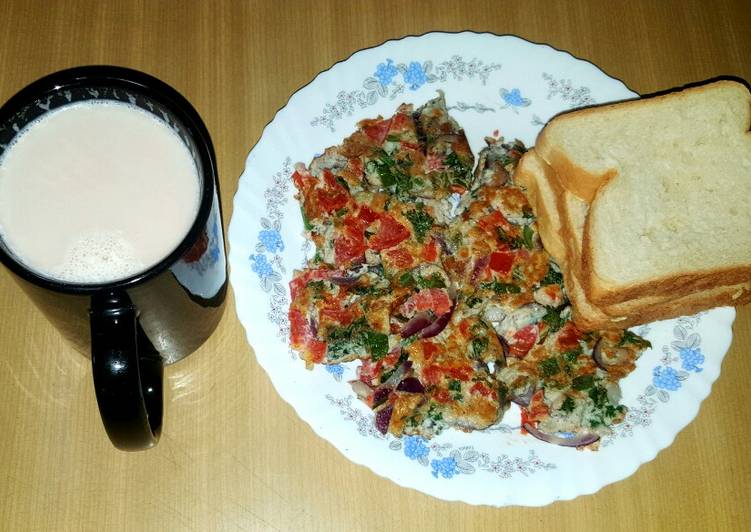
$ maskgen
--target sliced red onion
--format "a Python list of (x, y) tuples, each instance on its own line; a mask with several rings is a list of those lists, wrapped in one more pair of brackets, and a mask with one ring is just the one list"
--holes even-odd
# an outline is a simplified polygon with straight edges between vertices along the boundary
[(395, 387), (404, 377), (409, 370), (411, 369), (412, 365), (412, 361), (405, 361), (392, 373), (386, 381), (380, 384), (378, 388), (386, 387), (391, 388)]
[(516, 404), (523, 407), (528, 407), (530, 403), (535, 390), (534, 386), (530, 385), (525, 389), (521, 390), (512, 392), (509, 395), (509, 399)]
[(583, 447), (591, 444), (601, 439), (598, 435), (591, 433), (586, 433), (571, 437), (572, 438), (566, 438), (542, 432), (535, 427), (530, 423), (524, 423), (523, 428), (534, 437), (543, 441), (554, 444), (567, 447)]
[(403, 338), (408, 338), (426, 327), (433, 322), (433, 315), (427, 311), (416, 313), (404, 326), (403, 326), (400, 333)]
[(450, 250), (447, 243), (443, 237), (444, 236), (442, 236), (438, 234), (434, 234), (433, 237), (436, 241), (444, 253), (449, 253)]
[(592, 355), (593, 359), (597, 366), (605, 371), (608, 371), (608, 364), (606, 364), (602, 357), (602, 352), (601, 348), (602, 338), (598, 338), (593, 347), (592, 351)]
[(393, 406), (389, 405), (376, 413), (375, 418), (375, 425), (377, 429), (380, 432), (385, 435), (388, 431), (389, 426), (391, 417), (393, 413)]
[(496, 335), (502, 347), (504, 362), (506, 361), (506, 360), (509, 356), (510, 349), (509, 345), (507, 341), (504, 337), (499, 334)]
[[(607, 372), (611, 367), (616, 366), (623, 363), (622, 356), (620, 357), (616, 356), (613, 361), (607, 361), (602, 351), (602, 338), (599, 338), (596, 342), (593, 348), (592, 355), (593, 359), (598, 367)], [(621, 355), (627, 354), (626, 350), (621, 350)]]
[(456, 301), (452, 299), (452, 304), (448, 312), (440, 316), (432, 323), (421, 331), (420, 337), (424, 339), (433, 337), (441, 333), (445, 328), (449, 322), (456, 306)]
[(316, 337), (318, 332), (318, 324), (316, 320), (311, 316), (309, 319), (309, 330), (310, 334), (314, 337)]
[(392, 390), (391, 388), (387, 387), (379, 387), (374, 391), (372, 402), (373, 400), (372, 408), (374, 408), (387, 400)]
[(340, 286), (351, 286), (355, 284), (360, 276), (349, 275), (345, 274), (338, 274), (336, 275), (332, 275), (329, 279), (331, 282)]
[(417, 378), (413, 377), (407, 377), (400, 382), (396, 388), (397, 391), (401, 391), (411, 393), (423, 393), (425, 390), (422, 384)]
[(368, 385), (360, 380), (350, 381), (350, 384), (354, 392), (355, 392), (359, 399), (364, 400), (373, 393), (373, 389)]
[(487, 257), (483, 257), (476, 261), (469, 281), (473, 284), (476, 282), (480, 274), (488, 265), (490, 260), (489, 256), (485, 256)]

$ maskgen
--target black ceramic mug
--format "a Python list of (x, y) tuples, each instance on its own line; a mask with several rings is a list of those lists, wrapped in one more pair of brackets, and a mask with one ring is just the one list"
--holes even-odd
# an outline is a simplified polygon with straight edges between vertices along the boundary
[(75, 348), (91, 358), (96, 396), (105, 429), (115, 446), (124, 450), (137, 450), (151, 447), (158, 441), (162, 423), (163, 395), (162, 382), (163, 366), (181, 359), (196, 350), (213, 332), (222, 316), (227, 286), (227, 271), (215, 155), (207, 129), (192, 105), (175, 90), (152, 76), (125, 68), (106, 66), (87, 66), (57, 72), (32, 83), (10, 99), (0, 110), (0, 158), (24, 126), (50, 112), (72, 103), (95, 100), (122, 102), (149, 112), (177, 133), (189, 151), (197, 169), (200, 191), (199, 207), (189, 231), (176, 248), (147, 270), (118, 281), (101, 284), (79, 284), (59, 281), (43, 275), (24, 265), (0, 237), (0, 261), (15, 274), (20, 285), (52, 323)]

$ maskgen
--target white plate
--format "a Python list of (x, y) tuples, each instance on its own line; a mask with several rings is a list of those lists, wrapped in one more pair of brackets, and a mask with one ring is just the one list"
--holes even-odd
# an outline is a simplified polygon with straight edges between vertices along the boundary
[(318, 434), (333, 444), (346, 457), (399, 484), (444, 499), (491, 505), (541, 505), (590, 493), (632, 474), (641, 464), (654, 458), (697, 414), (701, 401), (707, 396), (732, 339), (731, 328), (735, 313), (729, 307), (635, 329), (655, 346), (640, 358), (636, 371), (623, 382), (623, 401), (630, 410), (625, 422), (615, 428), (614, 435), (603, 440), (599, 452), (580, 451), (546, 444), (519, 433), (518, 410), (510, 410), (499, 425), (487, 431), (466, 434), (450, 429), (429, 442), (416, 437), (383, 436), (374, 429), (370, 410), (357, 400), (346, 382), (354, 378), (354, 363), (308, 370), (288, 346), (288, 285), (293, 269), (301, 267), (310, 248), (303, 238), (303, 226), (290, 178), (294, 162), (307, 162), (330, 145), (338, 144), (355, 129), (356, 121), (377, 115), (390, 116), (402, 101), (417, 106), (435, 96), (437, 88), (444, 90), (451, 113), (464, 127), (475, 154), (483, 146), (483, 138), (497, 130), (508, 139), (516, 137), (531, 146), (539, 129), (552, 115), (571, 108), (637, 96), (621, 82), (606, 75), (594, 65), (546, 45), (534, 44), (516, 37), (466, 32), (457, 34), (435, 33), (388, 42), (356, 53), (316, 77), (312, 82), (295, 93), (270, 123), (248, 157), (235, 199), (229, 234), (231, 275), (239, 316), (258, 359), (279, 393)]

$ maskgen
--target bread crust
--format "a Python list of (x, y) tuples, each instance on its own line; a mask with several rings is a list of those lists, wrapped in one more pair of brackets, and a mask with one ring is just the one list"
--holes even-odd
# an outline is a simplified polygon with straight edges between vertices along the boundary
[(582, 242), (582, 235), (576, 235), (565, 194), (570, 194), (557, 178), (557, 174), (538, 154), (535, 149), (530, 149), (520, 162), (515, 175), (516, 182), (526, 188), (532, 206), (538, 218), (538, 229), (544, 245), (561, 268), (564, 278), (564, 285), (571, 301), (573, 318), (578, 327), (585, 330), (625, 328), (644, 323), (693, 313), (717, 306), (745, 304), (751, 300), (751, 282), (732, 283), (711, 286), (706, 290), (682, 294), (670, 293), (666, 294), (654, 293), (641, 294), (636, 297), (610, 305), (600, 306), (589, 299), (581, 281), (583, 270), (581, 266), (582, 255), (577, 248), (577, 242)]
[(612, 179), (617, 179), (617, 171), (613, 169), (597, 174), (589, 172), (568, 158), (556, 141), (557, 127), (563, 124), (569, 131), (576, 122), (596, 114), (616, 116), (635, 108), (643, 109), (658, 105), (665, 101), (678, 102), (710, 90), (728, 90), (731, 98), (745, 98), (751, 109), (751, 94), (746, 86), (733, 80), (721, 80), (712, 83), (669, 92), (648, 98), (619, 102), (565, 113), (553, 118), (540, 134), (535, 149), (538, 155), (554, 169), (564, 200), (558, 202), (562, 220), (560, 224), (562, 231), (561, 237), (567, 245), (569, 268), (573, 269), (589, 301), (605, 312), (618, 314), (631, 308), (633, 300), (638, 300), (646, 296), (672, 298), (679, 297), (714, 287), (736, 285), (751, 280), (751, 264), (722, 268), (714, 268), (667, 274), (628, 286), (614, 285), (597, 275), (594, 253), (596, 243), (592, 241), (592, 216), (587, 216), (581, 242), (581, 250), (571, 246), (572, 227), (567, 221), (565, 206), (560, 207), (561, 202), (565, 204), (566, 194), (571, 194), (591, 205), (595, 204)]

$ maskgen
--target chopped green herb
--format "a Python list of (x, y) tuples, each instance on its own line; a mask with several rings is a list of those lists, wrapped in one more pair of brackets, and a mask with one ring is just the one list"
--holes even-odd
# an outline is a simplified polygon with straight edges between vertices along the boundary
[(457, 184), (465, 188), (469, 188), (472, 180), (472, 170), (471, 166), (462, 160), (456, 153), (452, 151), (445, 157), (444, 162), (445, 165), (453, 175), (452, 184)]
[(470, 329), (470, 332), (474, 334), (483, 334), (487, 331), (488, 327), (488, 326), (485, 322), (481, 321), (478, 321), (472, 325)]
[(552, 357), (541, 361), (539, 364), (539, 367), (543, 377), (548, 378), (554, 376), (560, 372), (560, 367), (557, 359)]
[(434, 223), (434, 219), (425, 211), (422, 204), (418, 204), (416, 209), (406, 212), (405, 215), (412, 224), (415, 236), (418, 242), (422, 242), (427, 234), (431, 229)]
[(498, 237), (501, 242), (506, 244), (512, 249), (518, 249), (525, 246), (524, 238), (520, 237), (514, 237), (506, 233), (502, 227), (497, 227), (496, 230)]
[(306, 215), (303, 206), (301, 205), (300, 209), (303, 221), (305, 231), (309, 231), (313, 229), (313, 228), (312, 224), (311, 224)]
[(377, 295), (382, 293), (384, 290), (375, 285), (355, 285), (350, 288), (349, 291), (357, 295)]
[(392, 142), (400, 142), (400, 138), (397, 135), (393, 134), (389, 134), (386, 138), (387, 141)]
[(328, 343), (327, 356), (332, 359), (337, 359), (354, 354), (360, 354), (369, 353), (374, 361), (384, 357), (388, 352), (388, 335), (372, 330), (363, 316), (346, 327), (334, 328), (328, 332), (327, 339)]
[(417, 334), (413, 334), (413, 335), (407, 338), (403, 338), (401, 342), (401, 346), (406, 347), (414, 343), (418, 338), (419, 340), (419, 335)]
[(342, 177), (338, 176), (336, 176), (336, 181), (344, 188), (349, 192), (350, 190), (349, 185)]
[(313, 292), (313, 298), (319, 299), (323, 297), (323, 292), (325, 285), (323, 280), (318, 280), (316, 281), (311, 281), (307, 283), (307, 287)]
[(443, 420), (442, 414), (438, 408), (436, 404), (431, 402), (427, 414), (428, 418), (437, 423)]
[(371, 330), (363, 332), (363, 342), (370, 353), (372, 360), (376, 361), (385, 356), (388, 352), (388, 335)]
[(461, 391), (461, 382), (458, 380), (449, 380), (448, 387), (449, 390), (454, 391)]
[(472, 353), (473, 357), (480, 357), (484, 352), (487, 348), (489, 343), (487, 338), (480, 337), (476, 337), (472, 339), (470, 346)]
[(500, 282), (497, 280), (492, 281), (494, 282), (481, 283), (479, 288), (485, 289), (489, 289), (493, 290), (496, 294), (502, 294), (521, 293), (521, 288), (518, 286), (513, 284)]
[(474, 307), (478, 304), (482, 302), (482, 298), (474, 296), (470, 296), (466, 301), (466, 305), (470, 308)]
[(575, 363), (578, 359), (579, 356), (582, 352), (581, 346), (577, 349), (571, 350), (564, 353), (563, 354), (565, 361), (571, 364)]
[(520, 266), (516, 264), (513, 268), (512, 273), (512, 277), (515, 281), (519, 282), (523, 282), (525, 280), (525, 276)]
[(570, 397), (566, 397), (560, 407), (560, 410), (564, 412), (569, 413), (573, 412), (574, 408), (575, 408), (575, 404), (574, 400)]
[(652, 347), (651, 343), (632, 332), (628, 330), (625, 330), (621, 339), (618, 345), (622, 346), (626, 344), (631, 344), (635, 345), (641, 349), (646, 349)]
[(447, 288), (443, 277), (437, 272), (426, 278), (418, 276), (416, 281), (418, 286), (423, 289), (428, 288)]
[(597, 385), (599, 386), (594, 386), (589, 389), (588, 395), (592, 400), (596, 407), (602, 408), (609, 404), (609, 400), (608, 398), (606, 389), (604, 387)]
[(572, 381), (572, 388), (575, 390), (580, 391), (588, 389), (592, 387), (594, 383), (594, 375), (582, 375), (581, 376), (575, 377)]
[(563, 277), (560, 272), (555, 270), (551, 264), (545, 276), (540, 282), (541, 286), (554, 284), (563, 285)]
[(543, 322), (547, 324), (549, 328), (549, 332), (555, 332), (562, 328), (566, 321), (565, 319), (561, 317), (561, 313), (554, 309), (549, 309), (546, 315), (542, 318)]
[(398, 280), (400, 286), (405, 287), (407, 287), (415, 284), (415, 282), (414, 277), (413, 277), (411, 272), (405, 272), (400, 275), (400, 276)]
[(346, 208), (342, 208), (335, 212), (338, 217), (341, 217), (345, 215), (348, 212)]
[(379, 177), (383, 188), (387, 191), (401, 197), (407, 194), (412, 190), (411, 176), (399, 167), (411, 166), (411, 161), (396, 161), (388, 154), (383, 150), (381, 150), (379, 159), (370, 161), (367, 166), (372, 170), (375, 170)]
[(534, 247), (534, 232), (530, 225), (525, 225), (522, 234), (522, 240), (525, 247), (531, 251)]

